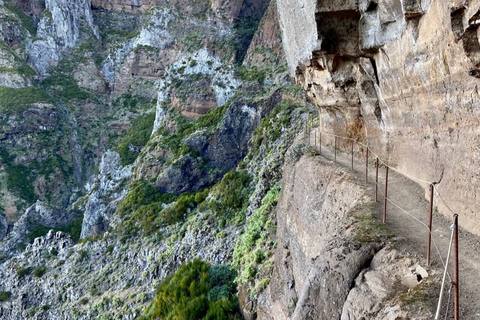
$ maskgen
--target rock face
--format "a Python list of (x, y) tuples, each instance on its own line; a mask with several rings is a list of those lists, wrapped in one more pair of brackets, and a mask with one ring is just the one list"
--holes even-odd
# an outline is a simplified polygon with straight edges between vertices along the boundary
[[(273, 274), (268, 287), (258, 296), (257, 319), (340, 319), (344, 320), (363, 319), (396, 319), (400, 317), (419, 319), (428, 314), (430, 310), (421, 310), (422, 314), (417, 314), (417, 310), (407, 310), (400, 302), (399, 297), (418, 285), (428, 274), (419, 264), (418, 260), (395, 249), (393, 245), (376, 240), (367, 242), (360, 241), (358, 237), (362, 232), (358, 225), (359, 217), (365, 214), (370, 215), (368, 204), (372, 200), (366, 194), (366, 189), (348, 173), (343, 171), (330, 162), (323, 161), (316, 157), (303, 155), (297, 163), (285, 165), (282, 190), (277, 209), (277, 239), (278, 245), (275, 255)], [(366, 231), (370, 237), (376, 232), (372, 228)], [(246, 311), (247, 320), (256, 318)], [(249, 310), (247, 304), (244, 309)], [(289, 152), (293, 152), (293, 146)]]
[[(397, 306), (388, 306), (386, 302), (396, 293), (391, 289), (396, 287), (398, 291), (406, 292), (418, 285), (419, 281), (429, 276), (425, 269), (414, 262), (411, 258), (403, 256), (398, 250), (390, 247), (386, 247), (377, 253), (370, 263), (369, 268), (363, 270), (355, 280), (355, 285), (349, 293), (342, 310), (341, 320), (347, 320), (360, 319), (363, 317), (367, 319), (396, 319), (402, 317), (407, 317), (407, 314)], [(420, 316), (426, 316), (427, 310)]]
[(347, 227), (352, 221), (349, 213), (355, 206), (368, 200), (363, 189), (348, 176), (331, 165), (325, 164), (314, 158), (303, 156), (295, 166), (286, 166), (284, 170), (284, 181), (277, 212), (277, 234), (278, 248), (275, 254), (275, 266), (270, 286), (259, 300), (259, 319), (336, 319), (341, 313), (341, 309), (353, 282), (364, 266), (374, 255), (378, 248), (372, 244), (362, 245), (354, 241)]
[[(478, 146), (478, 121), (480, 114), (475, 106), (479, 96), (477, 18), (480, 5), (478, 1), (401, 1), (397, 0), (371, 1), (302, 1), (279, 0), (278, 7), (283, 40), (290, 72), (305, 89), (309, 97), (319, 109), (321, 130), (354, 138), (369, 144), (380, 157), (390, 165), (405, 173), (436, 185), (435, 207), (447, 216), (453, 214), (447, 207), (461, 214), (461, 226), (474, 233), (480, 234), (480, 229), (475, 208), (480, 204), (480, 198), (475, 191), (480, 185), (479, 173), (470, 169), (477, 167), (480, 154)], [(419, 182), (427, 189), (426, 182)]]
[[(223, 119), (213, 133), (203, 131), (193, 135), (186, 140), (185, 144), (198, 152), (199, 158), (188, 156), (182, 157), (158, 177), (156, 183), (160, 191), (178, 194), (189, 191), (197, 191), (209, 186), (215, 181), (219, 179), (226, 173), (236, 167), (239, 161), (245, 157), (248, 151), (248, 143), (254, 130), (260, 124), (262, 119), (281, 99), (278, 92), (274, 92), (271, 96), (256, 105), (235, 101), (228, 109)], [(207, 164), (202, 166), (200, 163)]]
[(82, 225), (81, 238), (105, 232), (109, 225), (110, 219), (119, 204), (117, 200), (124, 196), (126, 191), (124, 186), (132, 174), (132, 165), (122, 167), (120, 157), (118, 153), (113, 151), (108, 150), (102, 157), (99, 170), (100, 172), (93, 184), (87, 187), (89, 193), (83, 208), (84, 216)]
[(86, 24), (93, 34), (98, 38), (98, 32), (93, 23), (93, 18), (91, 10), (91, 0), (82, 0), (73, 2), (61, 0), (45, 0), (46, 11), (43, 16), (38, 25), (37, 36), (39, 39), (28, 43), (26, 49), (33, 65), (38, 72), (42, 75), (47, 75), (49, 67), (56, 65), (60, 59), (61, 54), (64, 50), (73, 48), (79, 39), (82, 24)]
[[(62, 211), (54, 210), (46, 206), (43, 202), (37, 201), (36, 203), (29, 207), (21, 217), (14, 223), (13, 228), (8, 234), (8, 238), (7, 241), (3, 242), (0, 251), (6, 257), (14, 253), (15, 249), (22, 245), (25, 241), (25, 237), (31, 232), (32, 227), (38, 226), (38, 225), (50, 227), (52, 228), (62, 226), (70, 222), (73, 217), (66, 211)], [(1, 236), (2, 224), (3, 224), (0, 217), (0, 238)]]
[(8, 227), (6, 218), (5, 217), (3, 214), (0, 214), (0, 241), (4, 239), (4, 238), (7, 234)]
[(123, 10), (129, 12), (142, 12), (142, 13), (146, 11), (150, 8), (156, 6), (161, 6), (165, 5), (165, 0), (92, 0), (92, 7), (100, 7), (109, 10), (119, 10), (119, 11)]

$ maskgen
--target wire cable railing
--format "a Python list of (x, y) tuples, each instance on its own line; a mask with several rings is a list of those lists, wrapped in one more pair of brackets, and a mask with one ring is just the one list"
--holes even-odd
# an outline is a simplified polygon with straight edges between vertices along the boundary
[[(335, 138), (334, 149), (336, 163), (337, 143), (337, 139), (351, 142), (351, 165), (353, 171), (354, 157), (354, 144), (361, 147), (361, 152), (365, 151), (365, 180), (368, 181), (368, 177), (374, 177), (374, 183), (376, 190), (376, 198), (378, 190), (384, 201), (384, 223), (386, 215), (386, 204), (387, 202), (394, 206), (402, 213), (406, 215), (423, 227), (427, 229), (428, 238), (427, 261), (428, 266), (430, 262), (430, 242), (431, 242), (444, 270), (444, 277), (441, 285), (441, 289), (436, 317), (437, 320), (439, 315), (444, 289), (445, 277), (448, 277), (451, 285), (448, 291), (448, 298), (445, 316), (445, 320), (448, 315), (452, 286), (454, 289), (455, 297), (454, 314), (456, 320), (458, 318), (458, 243), (456, 243), (455, 247), (454, 280), (448, 271), (448, 260), (450, 255), (451, 243), (448, 249), (448, 253), (445, 261), (440, 250), (435, 237), (432, 232), (432, 223), (433, 193), (434, 191), (438, 200), (442, 201), (446, 209), (454, 215), (454, 224), (452, 227), (452, 239), (454, 238), (453, 234), (456, 233), (456, 238), (458, 242), (458, 223), (457, 220), (458, 214), (452, 210), (441, 196), (440, 192), (434, 183), (405, 173), (389, 165), (368, 145), (350, 137), (346, 137), (327, 132), (323, 132), (316, 128), (314, 132), (315, 134), (314, 144), (316, 149), (317, 139), (317, 132), (319, 132), (319, 149), (321, 155), (322, 141), (322, 134)], [(388, 169), (393, 171), (397, 174), (417, 183), (430, 186), (432, 192), (430, 202), (430, 221), (428, 225), (413, 214), (386, 195), (388, 182)], [(378, 167), (385, 167), (386, 170), (385, 193), (379, 188), (380, 184), (378, 181)], [(369, 169), (368, 156), (369, 154), (373, 155), (375, 159), (374, 163), (376, 171), (374, 176)], [(308, 138), (308, 144), (311, 145), (311, 125), (305, 124), (304, 138)]]

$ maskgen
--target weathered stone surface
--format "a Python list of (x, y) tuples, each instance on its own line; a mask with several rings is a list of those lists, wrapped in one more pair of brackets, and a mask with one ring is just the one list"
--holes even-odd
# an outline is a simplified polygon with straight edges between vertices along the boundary
[(100, 7), (109, 10), (115, 10), (131, 12), (141, 12), (143, 13), (152, 7), (161, 6), (165, 5), (165, 0), (92, 0), (92, 7)]
[(82, 23), (86, 23), (94, 36), (98, 37), (98, 32), (93, 23), (93, 18), (91, 10), (91, 0), (81, 0), (72, 2), (63, 0), (45, 0), (46, 11), (43, 16), (38, 25), (37, 36), (39, 38), (27, 43), (26, 48), (31, 62), (37, 71), (42, 75), (47, 75), (49, 68), (56, 65), (60, 59), (62, 52), (66, 49), (73, 48), (79, 39)]
[(107, 87), (105, 80), (102, 75), (93, 61), (89, 61), (84, 64), (80, 64), (78, 68), (74, 71), (73, 76), (79, 86), (98, 93), (106, 93)]
[(356, 242), (348, 229), (353, 220), (350, 211), (357, 205), (369, 200), (363, 188), (343, 171), (314, 157), (304, 156), (294, 165), (287, 165), (284, 172), (282, 192), (279, 201), (277, 215), (277, 235), (278, 247), (275, 257), (274, 273), (264, 298), (259, 299), (259, 319), (338, 319), (352, 283), (364, 266), (373, 256), (378, 247), (374, 244), (361, 244)]
[(316, 1), (310, 0), (291, 1), (287, 0), (277, 0), (278, 13), (280, 26), (282, 31), (282, 43), (287, 44), (283, 46), (291, 75), (295, 74), (296, 68), (304, 65), (308, 65), (312, 56), (312, 52), (321, 45), (318, 42), (318, 35), (315, 17)]
[[(313, 21), (315, 0), (304, 4), (309, 10), (300, 10), (298, 1), (280, 0), (278, 7), (283, 40), (290, 70), (319, 109), (321, 129), (367, 142), (380, 157), (390, 165), (407, 174), (436, 184), (435, 206), (447, 216), (453, 214), (447, 207), (462, 214), (461, 225), (473, 233), (480, 234), (476, 210), (480, 202), (476, 192), (480, 183), (479, 173), (471, 168), (477, 168), (480, 151), (478, 147), (478, 110), (475, 106), (478, 99), (478, 49), (477, 20), (478, 2), (456, 1), (450, 5), (443, 1), (379, 1), (372, 5), (359, 2), (357, 17), (352, 10), (347, 17), (345, 12), (340, 14), (335, 6), (317, 7), (316, 21), (312, 25), (304, 21)], [(320, 44), (315, 48), (317, 30), (329, 30), (338, 36), (335, 46), (325, 46), (325, 39), (318, 33)], [(353, 5), (354, 0), (342, 3)], [(356, 34), (360, 36), (358, 45)]]
[[(349, 320), (365, 318), (366, 319), (396, 319), (396, 317), (407, 317), (407, 314), (398, 308), (392, 308), (386, 302), (401, 293), (406, 293), (422, 282), (424, 278), (428, 277), (428, 273), (410, 257), (406, 257), (396, 250), (391, 247), (386, 247), (378, 252), (372, 260), (368, 268), (364, 269), (355, 280), (355, 285), (349, 293), (342, 310), (341, 320)], [(433, 317), (434, 315), (430, 314), (430, 310), (426, 309), (421, 311), (424, 317)]]
[[(154, 124), (153, 132), (155, 132), (164, 125), (163, 123), (165, 115), (165, 103), (175, 97), (175, 93), (180, 90), (175, 88), (175, 83), (181, 82), (190, 89), (195, 89), (193, 94), (188, 94), (189, 97), (194, 99), (199, 96), (208, 100), (212, 99), (214, 94), (216, 106), (222, 106), (234, 95), (238, 87), (242, 84), (241, 80), (235, 78), (233, 68), (225, 64), (206, 49), (200, 49), (192, 54), (184, 55), (167, 69), (167, 73), (165, 77), (159, 81), (158, 85), (159, 89), (157, 99), (156, 118)], [(193, 82), (197, 85), (199, 84), (205, 88), (204, 90), (196, 90), (198, 89), (189, 85)], [(191, 80), (201, 75), (202, 81)]]
[(269, 62), (276, 64), (274, 65), (284, 63), (285, 55), (281, 40), (281, 32), (278, 18), (277, 1), (270, 1), (270, 4), (261, 21), (257, 31), (249, 46), (246, 56), (243, 63), (252, 66), (262, 67)]
[[(270, 98), (273, 103), (267, 104), (263, 107), (236, 101), (229, 107), (223, 119), (212, 134), (205, 132), (200, 132), (189, 137), (185, 142), (186, 145), (196, 150), (201, 157), (195, 158), (188, 156), (183, 157), (174, 163), (161, 174), (157, 179), (156, 184), (162, 192), (168, 192), (178, 194), (188, 191), (197, 191), (210, 185), (219, 179), (226, 173), (235, 168), (239, 161), (246, 156), (248, 149), (248, 142), (252, 135), (253, 131), (260, 123), (262, 115), (268, 112), (276, 104), (272, 101), (278, 102), (279, 97), (277, 93)], [(206, 166), (210, 167), (213, 173), (209, 173)], [(202, 161), (208, 166), (199, 165)]]
[(116, 209), (119, 204), (117, 200), (122, 198), (126, 193), (126, 180), (132, 176), (132, 165), (122, 167), (120, 157), (117, 152), (108, 150), (102, 157), (99, 169), (100, 171), (93, 185), (87, 186), (88, 194), (84, 208), (84, 218), (82, 224), (81, 238), (105, 232)]
[(8, 227), (6, 218), (4, 213), (0, 213), (0, 241), (4, 239), (4, 238), (7, 234)]

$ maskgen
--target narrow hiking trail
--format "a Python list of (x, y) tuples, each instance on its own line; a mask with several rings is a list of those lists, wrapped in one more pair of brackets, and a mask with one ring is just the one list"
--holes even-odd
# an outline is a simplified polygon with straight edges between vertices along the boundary
[[(388, 193), (386, 226), (399, 240), (395, 243), (403, 249), (419, 259), (425, 267), (428, 237), (428, 227), (429, 203), (425, 198), (425, 191), (418, 184), (393, 170), (389, 170), (388, 179)], [(459, 282), (460, 320), (480, 319), (480, 238), (462, 229), (462, 218), (459, 214)], [(434, 211), (432, 229), (431, 262), (431, 268), (438, 270), (437, 276), (441, 279), (450, 241), (453, 216), (449, 218)], [(354, 158), (352, 173), (351, 166), (352, 162), (350, 150), (342, 151), (336, 150), (336, 163), (353, 174), (358, 179), (365, 184), (365, 159)], [(375, 212), (377, 219), (382, 220), (385, 182), (385, 168), (379, 167), (378, 200)], [(369, 160), (367, 185), (374, 200), (375, 194), (375, 167), (371, 158)], [(446, 280), (443, 306), (447, 303), (451, 281), (453, 277), (453, 247), (448, 268), (449, 275)], [(322, 144), (320, 156), (333, 162), (335, 157), (333, 148)], [(314, 144), (314, 139), (320, 135), (316, 134), (313, 129), (310, 133), (310, 140), (306, 139), (306, 143), (315, 146), (317, 153), (320, 149), (318, 142)], [(453, 319), (453, 288), (451, 292), (449, 311), (447, 319)], [(445, 317), (442, 312), (441, 320)]]

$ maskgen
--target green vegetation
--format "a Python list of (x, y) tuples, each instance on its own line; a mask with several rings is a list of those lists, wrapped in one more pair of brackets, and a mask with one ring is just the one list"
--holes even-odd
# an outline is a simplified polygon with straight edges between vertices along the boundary
[(251, 139), (250, 146), (249, 160), (260, 152), (260, 149), (263, 142), (273, 142), (279, 138), (285, 128), (289, 126), (292, 119), (292, 112), (300, 106), (293, 100), (287, 99), (283, 99), (281, 103), (275, 106), (275, 108), (271, 111), (269, 115), (262, 120), (262, 124), (254, 131)]
[[(33, 184), (34, 178), (32, 173), (25, 165), (21, 164), (15, 164), (14, 159), (3, 146), (0, 146), (0, 159), (4, 166), (7, 174), (6, 180), (7, 188), (16, 195), (26, 201), (30, 204), (34, 202), (36, 197), (34, 191)], [(0, 90), (1, 93), (1, 87)]]
[(240, 64), (243, 60), (247, 52), (248, 48), (259, 25), (260, 19), (254, 16), (247, 16), (237, 19), (234, 24), (233, 28), (235, 32), (234, 41), (234, 47), (236, 54), (236, 61)]
[[(233, 255), (233, 266), (239, 271), (239, 275), (236, 281), (243, 284), (249, 284), (253, 295), (257, 294), (267, 286), (271, 275), (272, 261), (275, 247), (275, 243), (269, 240), (276, 231), (275, 218), (274, 210), (275, 210), (280, 192), (280, 187), (276, 186), (270, 190), (262, 200), (261, 206), (252, 214), (250, 218), (244, 234), (240, 237), (235, 247)], [(261, 280), (256, 282), (256, 278)]]
[[(183, 221), (190, 212), (206, 199), (208, 192), (208, 188), (194, 194), (190, 193), (185, 193), (177, 197), (176, 195), (161, 193), (153, 186), (144, 181), (137, 181), (132, 184), (130, 192), (117, 210), (117, 214), (126, 220), (121, 227), (122, 231), (127, 234), (134, 234), (140, 232), (146, 235), (153, 234), (162, 226), (174, 224)], [(173, 204), (167, 205), (173, 202)]]
[(125, 166), (133, 163), (139, 154), (141, 149), (148, 141), (152, 132), (153, 127), (155, 118), (155, 113), (148, 114), (142, 115), (133, 120), (130, 128), (123, 136), (116, 148), (117, 151), (120, 155), (122, 161), (122, 165)]
[(155, 108), (156, 100), (151, 100), (147, 99), (137, 96), (133, 95), (130, 93), (124, 93), (114, 100), (114, 106), (117, 108), (122, 108), (132, 112), (139, 112), (143, 110), (146, 110)]
[(2, 50), (6, 51), (12, 55), (17, 65), (15, 68), (0, 68), (1, 72), (10, 73), (17, 73), (24, 76), (29, 77), (36, 75), (36, 72), (27, 64), (25, 60), (18, 56), (16, 52), (14, 51), (8, 46), (3, 42), (0, 41), (0, 50)]
[(42, 84), (48, 88), (48, 89), (56, 98), (67, 102), (71, 100), (84, 100), (89, 98), (90, 94), (83, 89), (78, 86), (78, 85), (72, 76), (61, 74), (54, 74), (44, 80)]
[(192, 52), (198, 50), (202, 48), (202, 43), (205, 38), (205, 35), (197, 31), (188, 34), (184, 39), (183, 43), (186, 49), (190, 52)]
[(16, 273), (17, 275), (20, 279), (24, 277), (32, 272), (32, 268), (30, 267), (19, 267), (18, 269), (17, 267)]
[(209, 208), (219, 217), (221, 218), (221, 225), (227, 221), (240, 222), (244, 221), (245, 216), (244, 214), (248, 204), (248, 200), (252, 190), (250, 185), (252, 178), (246, 171), (241, 171), (233, 170), (226, 174), (225, 174), (221, 181), (214, 186), (211, 193), (213, 197), (208, 203)]
[(393, 235), (384, 224), (372, 216), (372, 212), (374, 203), (367, 203), (356, 206), (353, 211), (353, 215), (357, 222), (355, 225), (354, 230), (355, 240), (362, 243), (371, 242), (377, 242), (393, 237)]
[(40, 278), (46, 273), (47, 269), (45, 266), (40, 266), (36, 268), (33, 271), (33, 275), (38, 278)]
[(153, 186), (142, 180), (138, 180), (133, 182), (130, 188), (130, 191), (123, 202), (118, 206), (117, 213), (123, 218), (131, 216), (133, 213), (141, 207), (144, 206), (159, 202), (160, 203), (170, 203), (175, 200), (175, 196), (170, 194), (163, 194), (158, 191), (156, 187)]
[(77, 258), (77, 262), (80, 262), (88, 259), (89, 255), (89, 252), (83, 249), (79, 251), (78, 254)]
[(4, 87), (0, 87), (0, 113), (8, 113), (15, 112), (19, 113), (24, 111), (31, 107), (34, 103), (39, 102), (51, 103), (52, 102), (50, 98), (46, 92), (41, 89), (35, 87), (11, 88)]
[(263, 85), (264, 82), (266, 77), (266, 71), (262, 69), (255, 66), (249, 67), (245, 67), (241, 66), (236, 69), (235, 76), (243, 80), (244, 81), (257, 81), (259, 85)]
[(16, 15), (19, 19), (23, 27), (28, 30), (31, 35), (34, 36), (36, 35), (36, 31), (37, 31), (36, 27), (32, 18), (28, 16), (16, 7), (16, 6), (8, 4), (4, 6), (10, 11)]
[(172, 160), (177, 159), (182, 155), (189, 153), (193, 156), (197, 156), (197, 152), (191, 148), (183, 144), (182, 142), (193, 133), (200, 130), (205, 130), (212, 132), (223, 118), (230, 103), (226, 103), (224, 106), (212, 109), (206, 114), (195, 120), (191, 120), (183, 116), (181, 113), (174, 109), (169, 109), (167, 113), (168, 119), (176, 124), (176, 131), (171, 132), (165, 127), (161, 127), (155, 134), (160, 138), (158, 144), (172, 152)]
[(238, 320), (242, 318), (239, 312), (238, 300), (235, 294), (235, 287), (232, 280), (235, 278), (235, 273), (230, 270), (228, 266), (221, 265), (212, 267), (207, 263), (199, 260), (195, 260), (185, 264), (172, 276), (168, 277), (160, 284), (153, 302), (147, 309), (144, 316), (140, 319), (186, 319), (220, 320), (225, 319)]
[(8, 300), (11, 296), (11, 292), (9, 291), (0, 291), (0, 302), (4, 302)]
[(83, 214), (79, 214), (72, 222), (64, 226), (54, 228), (37, 224), (33, 224), (29, 232), (26, 237), (31, 244), (35, 238), (43, 236), (47, 234), (49, 230), (53, 229), (54, 232), (61, 231), (67, 233), (77, 242), (80, 238), (82, 224), (83, 218)]

